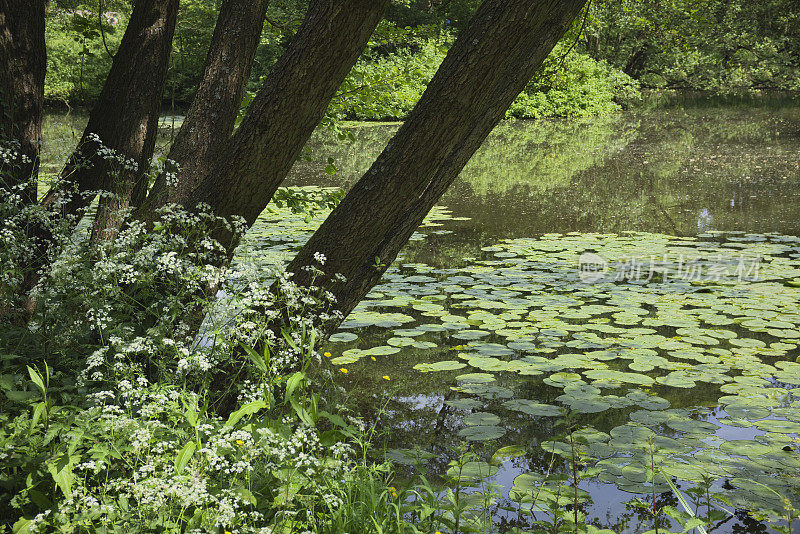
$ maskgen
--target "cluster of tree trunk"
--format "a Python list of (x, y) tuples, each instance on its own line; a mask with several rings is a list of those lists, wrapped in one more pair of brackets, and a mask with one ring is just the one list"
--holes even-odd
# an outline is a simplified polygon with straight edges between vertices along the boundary
[(9, 170), (0, 179), (0, 192), (13, 190), (21, 184), (29, 183), (26, 192), (26, 202), (35, 203), (41, 138), (46, 64), (45, 31), (46, 0), (0, 0), (0, 99), (0, 139), (17, 142), (19, 150), (29, 162)]
[[(304, 22), (267, 76), (239, 126), (233, 131), (265, 17), (268, 0), (224, 0), (205, 64), (204, 78), (171, 150), (167, 169), (148, 191), (148, 170), (154, 149), (159, 108), (164, 88), (179, 0), (135, 0), (130, 22), (80, 144), (65, 166), (60, 182), (39, 201), (74, 221), (85, 211), (99, 189), (115, 193), (101, 198), (91, 237), (97, 242), (112, 240), (123, 223), (120, 208), (133, 208), (134, 217), (151, 222), (157, 209), (170, 202), (192, 209), (203, 203), (220, 217), (242, 217), (252, 225), (279, 187), (382, 17), (391, 0), (311, 0)], [(346, 315), (379, 280), (383, 272), (525, 86), (584, 5), (586, 0), (484, 0), (466, 29), (462, 31), (413, 112), (369, 170), (350, 191), (288, 267), (300, 285), (312, 282), (300, 267), (312, 264), (315, 251), (325, 254), (324, 276), (314, 281), (335, 293), (338, 309)], [(0, 62), (0, 88), (3, 106), (13, 110), (0, 133), (16, 140), (38, 155), (44, 87), (45, 46), (44, 37), (45, 0), (0, 0)], [(45, 228), (34, 228), (42, 248), (27, 290), (45, 276), (52, 238)], [(216, 236), (231, 257), (237, 244), (235, 236), (221, 229)], [(106, 158), (97, 139), (136, 166)], [(21, 181), (37, 174), (32, 167), (12, 179)], [(336, 272), (347, 277), (344, 284), (332, 283)], [(177, 174), (177, 184), (169, 184), (167, 176)], [(328, 332), (338, 325), (326, 324)]]

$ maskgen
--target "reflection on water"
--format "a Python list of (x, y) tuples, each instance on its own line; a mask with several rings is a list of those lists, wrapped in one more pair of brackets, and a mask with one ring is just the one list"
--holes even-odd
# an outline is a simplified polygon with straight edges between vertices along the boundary
[[(509, 285), (513, 269), (494, 274), (475, 263), (494, 261), (484, 249), (505, 240), (572, 232), (622, 233), (630, 230), (687, 237), (714, 230), (800, 235), (800, 106), (752, 106), (744, 107), (674, 107), (588, 119), (504, 123), (497, 128), (441, 201), (455, 218), (424, 230), (425, 237), (411, 241), (399, 263), (369, 299), (379, 301), (381, 292), (423, 300), (441, 292), (423, 277), (465, 284), (463, 294), (479, 295), (483, 301), (510, 301), (520, 296)], [(380, 420), (389, 447), (418, 445), (437, 455), (430, 463), (434, 471), (444, 472), (448, 461), (457, 456), (465, 411), (487, 409), (485, 405), (458, 404), (463, 396), (453, 389), (452, 374), (416, 373), (414, 365), (431, 359), (430, 352), (408, 349), (372, 362), (359, 362), (348, 376), (348, 387), (358, 403), (358, 411), (370, 420)], [(318, 132), (308, 147), (312, 160), (298, 162), (289, 179), (291, 185), (347, 186), (362, 176), (396, 129), (394, 125), (354, 127), (355, 142), (343, 143), (327, 132)], [(613, 485), (586, 481), (580, 486), (591, 493), (595, 503), (584, 510), (592, 523), (626, 531), (642, 531), (648, 523), (647, 511), (626, 509), (623, 502), (632, 496)], [(499, 408), (500, 398), (492, 409), (502, 415), (506, 432), (501, 443), (521, 443), (533, 451), (561, 430), (556, 417), (538, 417)], [(44, 169), (53, 174), (77, 142), (85, 116), (51, 116), (46, 126)], [(672, 409), (697, 408), (704, 420), (718, 425), (726, 415), (718, 406), (719, 386), (670, 389), (668, 399)], [(496, 395), (513, 389), (514, 398), (535, 399), (542, 404), (557, 405), (564, 388), (498, 375)], [(515, 477), (524, 472), (544, 473), (551, 467), (548, 455), (531, 453), (503, 464), (494, 481), (503, 485), (502, 496), (507, 498)], [(453, 332), (431, 330), (416, 338), (434, 344), (438, 359), (452, 360), (469, 340), (453, 338)], [(525, 291), (555, 297), (542, 305), (562, 313), (569, 299), (580, 298), (579, 290), (551, 284), (540, 286), (536, 278)], [(627, 423), (630, 410), (613, 409), (588, 416), (585, 421), (605, 431)], [(371, 326), (362, 331), (358, 346), (371, 347), (385, 342), (393, 335), (385, 327)], [(722, 425), (717, 438), (747, 440), (765, 432), (753, 428)], [(742, 517), (723, 525), (716, 532), (746, 532), (755, 526)], [(423, 326), (434, 307), (407, 312)], [(498, 523), (514, 524), (516, 513), (497, 509)], [(494, 344), (483, 348), (502, 361), (508, 349)], [(333, 157), (340, 171), (333, 177), (323, 171), (328, 157)], [(472, 285), (459, 273), (450, 269), (471, 268)], [(663, 493), (656, 499), (678, 506), (672, 493)], [(295, 245), (276, 239), (287, 258)], [(491, 454), (497, 443), (472, 445)], [(537, 345), (562, 342), (554, 333), (551, 340), (536, 339)], [(660, 335), (675, 336), (674, 330), (660, 328)], [(641, 309), (650, 310), (651, 302), (641, 301)], [(318, 220), (303, 227), (307, 234)], [(502, 320), (524, 322), (511, 315)], [(538, 316), (537, 325), (548, 317)], [(554, 350), (553, 358), (565, 351)]]
[[(593, 119), (503, 123), (497, 128), (441, 201), (455, 216), (470, 220), (444, 221), (440, 230), (426, 228), (425, 238), (410, 242), (400, 261), (400, 269), (373, 292), (372, 299), (411, 289), (412, 298), (433, 298), (435, 291), (404, 284), (403, 277), (427, 275), (441, 280), (450, 270), (488, 259), (481, 249), (507, 239), (536, 237), (552, 233), (584, 232), (619, 233), (637, 231), (688, 237), (715, 230), (800, 235), (800, 165), (800, 108), (795, 106), (747, 107), (699, 107), (643, 111)], [(458, 408), (452, 375), (414, 373), (412, 366), (433, 357), (420, 351), (406, 350), (375, 362), (354, 364), (349, 385), (363, 414), (382, 423), (389, 447), (419, 446), (438, 455), (429, 466), (440, 473), (457, 454), (465, 412), (488, 410), (502, 415), (505, 436), (488, 446), (473, 444), (474, 450), (486, 451), (510, 443), (525, 444), (531, 451), (562, 430), (553, 418), (528, 416), (501, 410), (492, 402)], [(296, 185), (348, 186), (360, 177), (395, 131), (395, 125), (356, 127), (354, 143), (343, 144), (321, 133), (310, 144), (311, 154), (323, 160), (334, 156), (340, 172), (332, 178), (323, 172), (324, 165), (310, 161), (298, 162), (289, 180)], [(627, 509), (624, 504), (631, 496), (612, 485), (586, 481), (579, 486), (590, 492), (595, 503), (585, 508), (589, 522), (621, 531), (640, 532), (650, 527), (647, 511)], [(671, 408), (685, 408), (720, 429), (715, 436), (726, 440), (749, 440), (766, 434), (763, 430), (719, 424), (726, 416), (718, 404), (719, 387), (698, 386), (666, 392)], [(515, 477), (526, 472), (545, 473), (551, 466), (549, 456), (535, 452), (505, 463), (492, 481), (503, 485), (502, 496), (507, 499)], [(534, 380), (498, 379), (498, 386), (513, 390), (514, 398), (536, 399), (539, 403), (556, 404), (561, 390)], [(454, 340), (450, 332), (430, 332), (420, 337), (441, 347), (434, 359), (452, 359), (465, 341)], [(605, 431), (627, 422), (628, 412), (614, 409), (586, 418), (585, 422)], [(748, 532), (763, 529), (742, 514), (722, 522), (715, 532)], [(370, 327), (361, 331), (358, 346), (366, 348), (388, 342), (387, 328)], [(515, 523), (516, 514), (497, 508), (496, 521), (507, 526)], [(504, 287), (488, 281), (475, 291), (490, 291), (498, 296)], [(679, 506), (672, 492), (657, 494), (657, 502)], [(400, 378), (394, 390), (379, 379), (386, 373)], [(424, 314), (403, 310), (425, 325)], [(384, 410), (378, 410), (385, 398), (393, 399)], [(659, 333), (673, 337), (674, 331), (659, 329)]]
[[(800, 107), (666, 109), (587, 119), (503, 123), (497, 128), (441, 201), (456, 216), (470, 216), (471, 220), (447, 227), (457, 233), (430, 245), (430, 250), (413, 252), (414, 261), (448, 262), (502, 238), (531, 237), (553, 232), (619, 232), (633, 230), (686, 236), (709, 230), (743, 230), (749, 232), (800, 235), (800, 165)], [(310, 145), (311, 154), (322, 159), (333, 156), (340, 172), (332, 178), (324, 173), (324, 164), (299, 161), (290, 178), (290, 184), (347, 185), (360, 178), (395, 130), (396, 126), (367, 126), (354, 129), (356, 141), (347, 145), (319, 133)]]
[[(709, 230), (739, 230), (800, 235), (800, 107), (779, 101), (757, 108), (748, 100), (748, 106), (670, 108), (575, 120), (512, 121), (500, 124), (440, 202), (458, 215), (472, 219), (449, 227), (458, 232), (429, 253), (435, 256), (450, 247), (473, 251), (498, 239), (537, 236), (552, 232), (618, 232), (630, 230), (686, 235)], [(313, 161), (298, 161), (287, 183), (346, 186), (360, 178), (397, 129), (392, 125), (354, 127), (355, 141), (349, 144), (324, 131), (317, 133), (307, 147)], [(46, 116), (44, 128), (43, 167), (47, 174), (56, 173), (78, 141), (86, 121), (85, 113), (54, 113)], [(163, 152), (171, 137), (171, 119), (163, 118), (158, 150)], [(326, 158), (333, 156), (340, 171), (332, 177), (324, 173)]]

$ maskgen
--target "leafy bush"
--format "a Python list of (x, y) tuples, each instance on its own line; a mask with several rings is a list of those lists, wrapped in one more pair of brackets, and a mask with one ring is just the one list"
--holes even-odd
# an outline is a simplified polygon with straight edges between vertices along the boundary
[(582, 49), (595, 58), (605, 60), (639, 80), (644, 87), (710, 91), (716, 95), (764, 89), (796, 91), (798, 76), (798, 23), (800, 16), (797, 3), (789, 0), (764, 0), (757, 2), (738, 0), (707, 0), (702, 3), (684, 1), (666, 2), (616, 1), (600, 0), (592, 4), (585, 40), (580, 43)]
[(419, 43), (418, 50), (405, 49), (382, 57), (361, 59), (349, 74), (329, 108), (329, 114), (339, 119), (362, 120), (403, 120), (415, 105), (446, 55), (446, 42), (431, 39)]
[(544, 66), (541, 74), (534, 79), (520, 96), (512, 104), (506, 116), (520, 118), (537, 118), (555, 116), (570, 117), (608, 114), (620, 110), (620, 103), (624, 104), (639, 98), (638, 83), (622, 72), (601, 61), (596, 61), (587, 55), (575, 52), (565, 52), (563, 43), (554, 49)]
[[(513, 103), (506, 117), (532, 119), (556, 116), (585, 116), (606, 114), (620, 110), (620, 105), (639, 98), (638, 83), (622, 72), (601, 61), (595, 61), (587, 55), (572, 51), (564, 57), (565, 46), (561, 43), (552, 53), (542, 72)], [(406, 50), (374, 59), (361, 59), (348, 77), (329, 109), (329, 114), (338, 119), (365, 120), (403, 120), (414, 107), (444, 58), (450, 41), (432, 39), (421, 42), (416, 52)]]
[[(236, 285), (224, 284), (232, 299), (216, 313), (225, 313), (224, 329), (205, 331), (217, 341), (210, 346), (193, 344), (187, 333), (186, 302), (214, 311), (198, 300), (205, 286), (215, 281), (219, 247), (207, 236), (218, 219), (167, 209), (152, 232), (137, 223), (125, 229), (114, 244), (99, 250), (80, 238), (58, 255), (49, 281), (38, 294), (40, 314), (16, 342), (4, 331), (0, 376), (2, 429), (0, 433), (0, 506), (3, 522), (15, 523), (15, 530), (96, 532), (108, 525), (133, 532), (212, 531), (218, 528), (243, 532), (269, 532), (259, 525), (293, 522), (291, 511), (299, 504), (333, 508), (337, 503), (320, 487), (320, 481), (341, 479), (348, 468), (353, 448), (344, 441), (345, 420), (322, 410), (320, 395), (311, 390), (305, 368), (321, 359), (315, 348), (313, 329), (304, 319), (327, 302), (301, 292), (283, 277), (276, 295), (247, 280), (262, 273), (239, 274)], [(37, 355), (20, 349), (44, 339), (55, 340), (62, 354), (34, 364)], [(274, 310), (286, 310), (289, 321), (280, 339), (260, 327), (279, 318)], [(265, 339), (261, 353), (239, 347)]]

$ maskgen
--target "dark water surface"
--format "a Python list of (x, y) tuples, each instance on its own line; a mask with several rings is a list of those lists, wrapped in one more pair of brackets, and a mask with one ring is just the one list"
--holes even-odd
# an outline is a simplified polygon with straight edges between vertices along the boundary
[[(454, 227), (475, 245), (501, 238), (530, 237), (552, 232), (618, 232), (632, 230), (691, 236), (707, 230), (739, 230), (758, 233), (775, 232), (800, 235), (799, 171), (800, 155), (800, 106), (785, 107), (660, 109), (595, 118), (508, 122), (500, 124), (440, 202), (456, 215), (472, 218)], [(377, 156), (397, 126), (365, 126), (354, 129), (356, 140), (350, 146), (322, 138), (311, 144), (312, 155), (334, 156), (340, 172), (328, 177), (317, 163), (298, 163), (290, 179), (291, 184), (342, 185), (357, 180)]]
[[(684, 492), (698, 485), (692, 469), (710, 473), (715, 492), (735, 488), (729, 509), (737, 515), (713, 522), (713, 532), (756, 532), (764, 529), (740, 511), (752, 502), (763, 508), (778, 505), (746, 480), (769, 483), (798, 507), (798, 429), (800, 372), (793, 362), (800, 354), (800, 238), (800, 181), (800, 104), (781, 101), (718, 106), (686, 100), (670, 106), (594, 118), (506, 122), (497, 127), (384, 278), (344, 324), (339, 340), (328, 344), (336, 374), (358, 412), (378, 427), (391, 457), (405, 459), (403, 450), (417, 448), (431, 454), (426, 468), (436, 476), (467, 449), (487, 461), (500, 446), (521, 446), (520, 456), (503, 461), (490, 480), (501, 497), (489, 509), (496, 526), (530, 528), (532, 518), (515, 502), (512, 487), (525, 488), (525, 474), (570, 474), (569, 464), (543, 450), (543, 444), (564, 434), (563, 416), (570, 412), (571, 424), (597, 429), (588, 439), (588, 455), (604, 461), (609, 475), (579, 483), (594, 502), (580, 505), (588, 523), (622, 532), (644, 532), (652, 527), (648, 510), (627, 508), (625, 502), (637, 496), (649, 504), (653, 490), (641, 453), (654, 439), (632, 431), (630, 422), (654, 429), (660, 462)], [(360, 178), (396, 130), (397, 125), (354, 125), (354, 142), (343, 142), (330, 132), (318, 132), (291, 173), (287, 185), (347, 187)], [(576, 258), (583, 250), (599, 254), (618, 268), (631, 257), (669, 257), (671, 273), (645, 281), (626, 279), (588, 284), (578, 277)], [(323, 218), (286, 224), (267, 211), (251, 233), (250, 249), (287, 256)], [(729, 285), (674, 275), (676, 260), (730, 264), (759, 257), (763, 270), (750, 280), (729, 276)], [(76, 142), (86, 117), (53, 115), (47, 120), (44, 169), (54, 173)], [(679, 506), (676, 496), (663, 482), (656, 484), (656, 503)], [(326, 158), (333, 157), (339, 172), (332, 176), (325, 173)], [(520, 411), (517, 400), (536, 404)], [(160, 144), (165, 147), (170, 134), (166, 127)], [(553, 518), (539, 511), (534, 519)]]
[[(556, 295), (549, 308), (559, 314), (576, 304), (557, 300), (577, 296), (578, 306), (607, 303), (607, 295), (560, 282), (544, 282), (552, 289), (531, 288), (529, 283), (552, 268), (515, 248), (521, 239), (544, 237), (548, 245), (559, 239), (551, 234), (624, 234), (631, 231), (720, 242), (727, 240), (712, 232), (732, 232), (734, 242), (769, 239), (762, 234), (800, 236), (800, 107), (787, 101), (758, 106), (713, 106), (689, 104), (588, 119), (506, 122), (497, 128), (440, 202), (449, 212), (436, 225), (423, 228), (395, 266), (341, 330), (359, 335), (356, 340), (331, 344), (335, 365), (348, 367), (345, 383), (359, 410), (384, 431), (387, 447), (401, 449), (418, 447), (434, 455), (427, 468), (442, 474), (466, 444), (487, 460), (498, 447), (515, 443), (528, 450), (526, 455), (505, 462), (491, 481), (502, 486), (500, 501), (491, 509), (497, 525), (530, 525), (530, 515), (517, 523), (516, 505), (506, 498), (521, 473), (546, 473), (552, 459), (539, 445), (564, 431), (557, 418), (526, 415), (504, 408), (504, 400), (523, 398), (558, 407), (562, 388), (502, 371), (495, 372), (497, 391), (465, 390), (457, 375), (487, 369), (474, 365), (449, 372), (419, 372), (413, 367), (421, 362), (462, 361), (471, 353), (514, 362), (526, 352), (489, 328), (490, 335), (479, 339), (452, 337), (462, 330), (433, 330), (412, 337), (435, 348), (405, 346), (399, 353), (383, 355), (381, 349), (391, 345), (399, 330), (437, 325), (436, 309), (426, 316), (425, 300), (442, 304), (446, 312), (471, 317), (469, 326), (482, 330), (481, 318), (471, 315), (491, 302)], [(309, 146), (311, 159), (334, 157), (339, 173), (329, 177), (317, 161), (298, 162), (290, 178), (291, 185), (347, 186), (360, 178), (395, 131), (396, 125), (354, 127), (355, 142), (343, 143), (331, 135), (318, 134)], [(718, 399), (726, 393), (714, 381), (689, 388), (672, 388), (657, 384), (652, 390), (669, 402), (670, 410), (686, 410), (692, 420), (709, 422), (713, 429), (700, 441), (745, 443), (770, 434), (752, 425), (732, 425)], [(653, 528), (647, 511), (628, 509), (623, 503), (633, 497), (618, 484), (586, 481), (579, 486), (590, 493), (594, 503), (583, 507), (589, 523), (619, 531), (640, 532)], [(533, 327), (524, 338), (546, 357), (578, 353), (604, 345), (577, 345), (575, 329), (559, 342), (548, 336), (535, 315), (513, 317)], [(465, 441), (463, 432), (473, 412), (499, 416), (504, 435), (496, 440)], [(626, 425), (633, 411), (631, 407), (577, 415), (577, 420), (604, 432)], [(740, 513), (714, 524), (714, 532), (748, 532), (763, 529)], [(767, 320), (786, 318), (784, 336), (794, 337), (800, 318), (789, 316), (798, 300), (792, 295), (789, 306)], [(651, 310), (686, 288), (660, 288), (641, 307)], [(404, 313), (413, 321), (377, 324), (358, 312), (381, 314)], [(689, 334), (655, 321), (651, 331), (667, 340)], [(680, 507), (673, 491), (659, 487), (656, 502)], [(777, 339), (730, 326), (721, 329), (774, 344)], [(657, 434), (681, 441), (692, 435), (662, 427)], [(471, 306), (461, 306), (452, 297), (460, 291), (476, 297)], [(799, 413), (798, 396), (789, 396), (782, 406)], [(776, 359), (794, 360), (799, 354), (794, 344)], [(612, 389), (603, 392), (622, 396), (631, 389)], [(724, 488), (731, 475), (717, 479), (716, 488)], [(783, 251), (792, 258), (800, 251), (795, 245)], [(507, 253), (496, 245), (515, 240)], [(773, 470), (774, 478), (797, 476)], [(729, 375), (753, 374), (740, 368)], [(556, 464), (555, 471), (569, 472), (564, 465)], [(487, 306), (496, 318), (502, 311)], [(709, 460), (722, 466), (726, 459)]]

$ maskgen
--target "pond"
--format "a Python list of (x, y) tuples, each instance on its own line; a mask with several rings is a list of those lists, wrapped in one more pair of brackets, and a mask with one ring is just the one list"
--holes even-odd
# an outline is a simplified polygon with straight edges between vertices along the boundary
[[(686, 498), (706, 479), (722, 508), (782, 509), (772, 490), (797, 502), (800, 418), (799, 363), (800, 283), (800, 171), (800, 107), (779, 104), (767, 106), (677, 106), (589, 119), (505, 123), (499, 126), (457, 180), (385, 278), (347, 320), (329, 346), (332, 365), (349, 370), (338, 376), (363, 414), (383, 431), (390, 458), (411, 463), (421, 457), (431, 472), (442, 474), (467, 444), (487, 462), (499, 447), (517, 445), (487, 481), (502, 486), (492, 513), (501, 526), (530, 526), (531, 491), (539, 493), (537, 507), (545, 510), (559, 492), (557, 472), (571, 477), (570, 461), (552, 463), (552, 450), (573, 456), (564, 434), (568, 426), (585, 429), (573, 437), (585, 469), (601, 466), (600, 476), (580, 482), (593, 503), (580, 505), (588, 523), (622, 532), (652, 529), (649, 509), (624, 506), (633, 497), (681, 508), (675, 493), (661, 475), (652, 486), (652, 472), (669, 475)], [(354, 127), (355, 142), (343, 144), (332, 135), (318, 135), (309, 147), (311, 159), (333, 157), (339, 171), (331, 177), (314, 160), (297, 163), (291, 178), (292, 185), (347, 186), (359, 178), (395, 131), (396, 125)], [(740, 514), (731, 517), (714, 506), (716, 532), (758, 531), (761, 527)], [(299, 235), (317, 224), (303, 221), (295, 228)], [(485, 490), (487, 479), (470, 481)], [(699, 498), (698, 515), (708, 512)], [(539, 489), (549, 470), (551, 481)], [(553, 518), (539, 511), (535, 519)]]
[[(380, 282), (328, 342), (329, 363), (358, 413), (377, 428), (389, 457), (417, 472), (455, 476), (470, 493), (475, 508), (487, 508), (497, 527), (530, 529), (533, 521), (552, 522), (554, 509), (571, 514), (574, 501), (585, 523), (619, 532), (643, 532), (652, 528), (651, 505), (675, 507), (677, 520), (660, 514), (660, 529), (688, 521), (681, 499), (716, 532), (763, 531), (763, 527), (740, 511), (748, 507), (779, 517), (789, 503), (800, 508), (800, 348), (800, 106), (774, 101), (770, 105), (718, 106), (685, 104), (586, 119), (503, 123), (495, 130)], [(342, 141), (332, 132), (317, 132), (289, 178), (289, 186), (348, 188), (369, 167), (398, 125), (353, 125), (353, 141)], [(237, 261), (263, 263), (284, 262), (323, 220), (325, 213), (305, 218), (274, 207), (266, 210), (244, 242)], [(449, 465), (467, 452), (474, 454), (459, 476)], [(338, 172), (326, 174), (327, 157), (333, 157)]]

